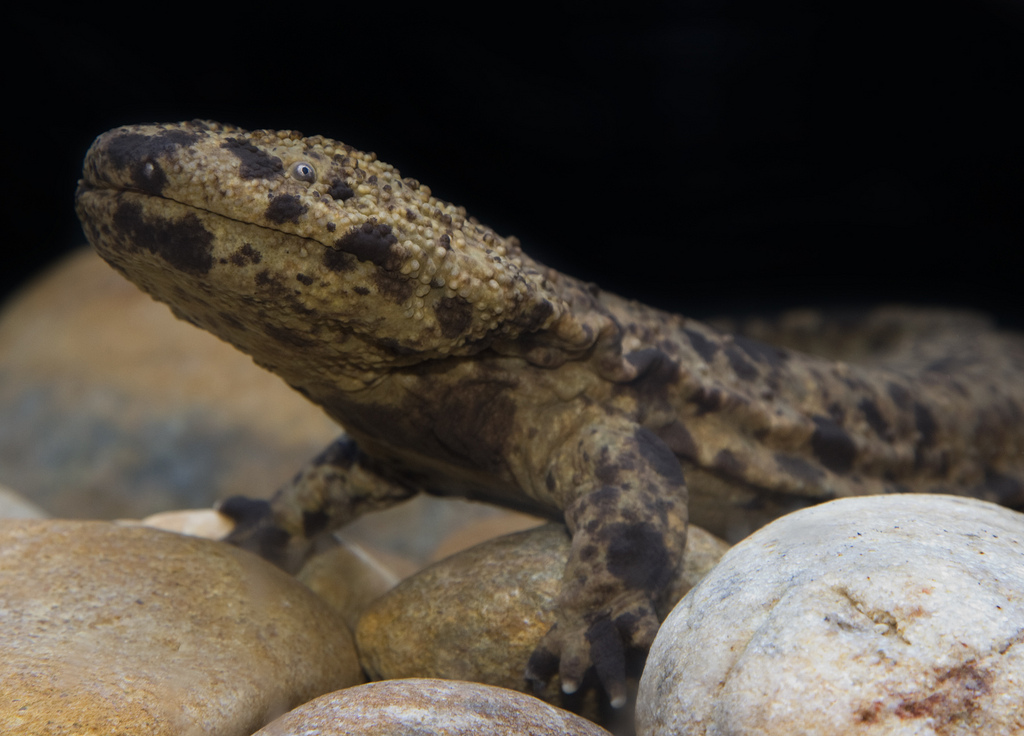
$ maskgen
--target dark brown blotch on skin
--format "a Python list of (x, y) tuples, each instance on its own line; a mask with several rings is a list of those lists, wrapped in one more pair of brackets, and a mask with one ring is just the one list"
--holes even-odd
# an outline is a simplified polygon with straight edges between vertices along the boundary
[(657, 410), (671, 412), (668, 388), (679, 379), (678, 363), (670, 358), (666, 353), (657, 348), (647, 348), (626, 354), (624, 358), (636, 368), (637, 376), (628, 384), (615, 386), (617, 391), (628, 389), (634, 392), (641, 408), (641, 416), (645, 411)]
[(543, 299), (525, 312), (516, 314), (512, 322), (516, 327), (525, 332), (532, 332), (540, 328), (543, 323), (550, 317), (554, 310), (554, 306), (547, 299)]
[(697, 460), (697, 445), (693, 436), (685, 426), (679, 420), (675, 420), (668, 425), (655, 431), (658, 436), (675, 455), (692, 460)]
[(709, 387), (699, 386), (691, 395), (686, 398), (687, 402), (694, 404), (698, 411), (698, 416), (718, 411), (725, 405), (725, 394), (722, 389), (715, 387)]
[[(345, 272), (353, 269), (356, 265), (356, 258), (352, 254), (332, 248), (325, 248), (322, 257), (322, 264), (332, 272)], [(368, 294), (368, 289), (363, 292)], [(357, 290), (362, 287), (356, 287)]]
[(326, 190), (326, 194), (336, 201), (344, 201), (354, 196), (354, 190), (345, 182), (338, 178), (336, 178), (331, 181), (330, 187)]
[(652, 378), (666, 383), (677, 378), (678, 364), (674, 361), (664, 352), (657, 348), (645, 348), (625, 354), (625, 358), (637, 371), (638, 378)]
[(875, 402), (868, 398), (862, 398), (858, 403), (858, 407), (868, 424), (880, 438), (889, 439), (889, 426)]
[(725, 353), (731, 367), (739, 379), (746, 381), (751, 381), (758, 377), (759, 373), (756, 367), (747, 360), (743, 352), (733, 345), (728, 345), (725, 349)]
[(114, 226), (132, 247), (146, 250), (160, 257), (175, 269), (193, 276), (201, 276), (207, 274), (213, 266), (213, 235), (207, 231), (197, 216), (191, 212), (179, 220), (159, 218), (150, 219), (143, 216), (141, 205), (130, 201), (121, 201), (112, 218)]
[(442, 336), (448, 339), (453, 339), (463, 334), (471, 325), (473, 308), (471, 303), (462, 297), (443, 297), (434, 304), (434, 310)]
[(745, 466), (729, 449), (721, 449), (715, 456), (712, 462), (712, 466), (732, 477), (741, 477)]
[(373, 274), (372, 279), (380, 294), (385, 297), (398, 304), (402, 304), (412, 296), (414, 288), (412, 282), (402, 276), (383, 270), (376, 270)]
[(302, 514), (303, 534), (306, 539), (310, 539), (321, 532), (326, 530), (331, 519), (330, 515), (324, 510), (310, 511), (306, 510)]
[(243, 179), (268, 179), (282, 176), (284, 172), (283, 164), (280, 158), (269, 154), (248, 141), (231, 137), (221, 146), (237, 157), (240, 161), (239, 174)]
[(262, 259), (262, 255), (260, 251), (254, 248), (248, 243), (242, 243), (244, 244), (234, 251), (229, 257), (229, 262), (237, 266), (254, 265), (259, 264)]
[(593, 516), (591, 509), (596, 508), (600, 510), (602, 515), (608, 515), (615, 514), (621, 501), (622, 491), (616, 485), (604, 485), (588, 494), (577, 500), (572, 512), (572, 517)]
[(294, 195), (282, 194), (272, 198), (264, 214), (267, 220), (276, 224), (282, 224), (285, 222), (298, 223), (299, 217), (307, 211), (308, 207), (302, 203), (300, 199)]
[(674, 484), (682, 485), (684, 481), (682, 469), (678, 460), (669, 448), (650, 430), (645, 427), (639, 427), (634, 434), (634, 439), (641, 455), (649, 464), (652, 469), (664, 478)]
[(154, 195), (160, 194), (167, 182), (166, 175), (157, 163), (156, 159), (171, 152), (180, 147), (191, 145), (198, 139), (200, 135), (180, 130), (170, 130), (154, 135), (147, 135), (136, 133), (126, 133), (116, 136), (107, 143), (105, 150), (111, 162), (115, 167), (129, 170), (134, 186), (143, 192)]
[(704, 361), (711, 363), (721, 347), (717, 343), (709, 340), (701, 333), (688, 329), (683, 330), (693, 348)]
[[(611, 485), (617, 483), (621, 470), (625, 469), (625, 465), (619, 463), (613, 462), (610, 457), (610, 451), (608, 447), (603, 447), (601, 455), (596, 461), (594, 465), (594, 474), (598, 481), (604, 485)], [(628, 462), (626, 464), (633, 468), (634, 463)]]
[(531, 654), (527, 664), (526, 677), (533, 685), (536, 692), (541, 693), (546, 685), (559, 670), (560, 656), (546, 647), (538, 647)]
[(612, 682), (621, 677), (626, 669), (626, 658), (621, 636), (619, 631), (605, 614), (590, 623), (586, 632), (585, 636), (589, 646), (589, 654), (595, 672), (599, 680), (607, 687), (607, 683)]
[(268, 269), (264, 269), (256, 273), (254, 279), (255, 285), (265, 292), (274, 295), (283, 295), (289, 292), (278, 275), (273, 273)]
[(847, 432), (830, 419), (822, 416), (811, 417), (816, 427), (811, 438), (811, 445), (813, 453), (826, 469), (836, 473), (846, 473), (852, 468), (856, 453), (856, 447), (852, 439)]
[(613, 523), (604, 527), (598, 532), (596, 541), (602, 544), (607, 551), (607, 569), (630, 589), (654, 592), (662, 590), (669, 582), (672, 572), (671, 557), (667, 550), (662, 532), (648, 521), (633, 524)]
[(306, 274), (301, 273), (297, 273), (295, 277), (297, 281), (301, 283), (306, 286), (312, 285), (314, 279)]
[(336, 240), (334, 244), (336, 248), (352, 254), (359, 260), (371, 262), (379, 266), (385, 266), (391, 251), (391, 246), (397, 242), (397, 237), (393, 234), (391, 225), (371, 222), (366, 222), (361, 225), (353, 228), (344, 235)]

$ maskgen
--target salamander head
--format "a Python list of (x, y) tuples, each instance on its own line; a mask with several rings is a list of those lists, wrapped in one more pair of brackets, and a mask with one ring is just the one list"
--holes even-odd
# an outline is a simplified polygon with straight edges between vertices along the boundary
[(248, 131), (211, 122), (197, 121), (177, 124), (125, 126), (99, 136), (87, 154), (75, 204), (88, 238), (102, 257), (154, 297), (169, 304), (176, 314), (226, 339), (290, 381), (284, 364), (303, 354), (310, 358), (302, 371), (319, 370), (327, 382), (341, 380), (333, 373), (364, 381), (392, 367), (514, 343), (522, 335), (536, 333), (564, 352), (582, 353), (597, 340), (594, 328), (581, 326), (572, 314), (578, 289), (550, 283), (559, 276), (525, 256), (513, 238), (503, 238), (469, 218), (462, 209), (432, 197), (429, 189), (368, 154), (332, 140), (285, 131)]

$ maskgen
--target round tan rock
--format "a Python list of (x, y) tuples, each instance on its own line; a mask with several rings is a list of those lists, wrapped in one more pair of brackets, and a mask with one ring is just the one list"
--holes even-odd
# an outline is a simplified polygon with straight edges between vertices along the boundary
[(390, 734), (430, 734), (434, 736), (609, 736), (607, 731), (584, 719), (531, 697), (506, 689), (466, 682), (425, 679), (414, 679), (371, 683), (326, 695), (291, 711), (252, 736), (352, 736)]
[(799, 511), (778, 520), (736, 545), (710, 574), (679, 603), (659, 632), (641, 682), (637, 708), (638, 736), (734, 734), (784, 735), (833, 735), (1010, 736), (1024, 734), (1024, 515), (986, 502), (950, 496), (906, 495), (846, 499)]
[[(552, 624), (562, 576), (571, 543), (563, 525), (552, 524), (494, 539), (440, 561), (411, 577), (372, 604), (358, 623), (356, 638), (361, 660), (371, 679), (392, 679), (418, 677), (469, 680), (533, 693), (523, 674), (530, 655)], [(728, 547), (702, 530), (692, 527), (687, 546), (688, 565), (675, 585), (676, 601)], [(556, 676), (541, 697), (557, 705), (567, 705)], [(595, 703), (572, 701), (571, 707), (597, 719)]]
[(297, 579), (319, 595), (350, 629), (354, 631), (360, 617), (371, 604), (395, 586), (399, 581), (396, 575), (358, 545), (339, 538), (338, 545), (310, 559), (296, 575)]
[(315, 595), (293, 579), (253, 555), (220, 543), (142, 527), (127, 527), (104, 522), (2, 520), (0, 524), (0, 733), (42, 736), (198, 735), (246, 736), (277, 715), (320, 694), (363, 681), (347, 629)]

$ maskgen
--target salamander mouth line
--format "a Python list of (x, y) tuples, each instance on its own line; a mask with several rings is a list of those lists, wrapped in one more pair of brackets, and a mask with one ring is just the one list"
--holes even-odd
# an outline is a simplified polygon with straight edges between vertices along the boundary
[(83, 179), (82, 182), (86, 188), (96, 191), (109, 191), (115, 196), (122, 194), (129, 194), (133, 196), (150, 200), (163, 200), (195, 212), (200, 212), (207, 216), (218, 218), (222, 220), (278, 233), (314, 244), (319, 247), (337, 252), (346, 252), (336, 246), (324, 243), (312, 237), (290, 232), (273, 226), (232, 217), (216, 211), (160, 194), (155, 194), (133, 187), (118, 186), (106, 181), (98, 183)]

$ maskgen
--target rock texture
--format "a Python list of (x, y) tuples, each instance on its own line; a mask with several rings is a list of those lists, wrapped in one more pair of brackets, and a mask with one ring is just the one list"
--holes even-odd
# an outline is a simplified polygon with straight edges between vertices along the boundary
[(350, 629), (354, 631), (360, 617), (370, 605), (398, 583), (398, 578), (387, 568), (359, 546), (340, 539), (337, 546), (311, 558), (297, 574), (297, 579), (319, 595), (331, 609), (335, 611)]
[(99, 522), (2, 520), (0, 524), (0, 733), (39, 736), (197, 735), (246, 736), (277, 715), (320, 694), (363, 681), (347, 629), (313, 593), (263, 560), (223, 544), (152, 529)]
[[(433, 677), (480, 682), (507, 688), (533, 692), (523, 676), (528, 658), (554, 620), (556, 598), (571, 542), (563, 526), (552, 524), (494, 539), (438, 562), (406, 580), (377, 601), (365, 612), (357, 628), (357, 644), (363, 664), (371, 679)], [(676, 600), (705, 573), (728, 546), (700, 529), (692, 528), (687, 550), (688, 566), (675, 586)], [(541, 696), (555, 705), (569, 705), (599, 719), (594, 703), (566, 702), (556, 677)]]
[(776, 521), (735, 546), (720, 563), (673, 611), (658, 635), (641, 682), (637, 710), (637, 733), (641, 736), (754, 733), (764, 736), (800, 734), (1005, 736), (1024, 734), (1024, 515), (977, 500), (946, 496), (909, 495), (844, 499), (791, 514)]
[(382, 734), (429, 734), (433, 736), (608, 736), (608, 732), (586, 720), (536, 699), (510, 690), (467, 682), (422, 679), (372, 683), (323, 696), (279, 718), (252, 736), (366, 736)]

